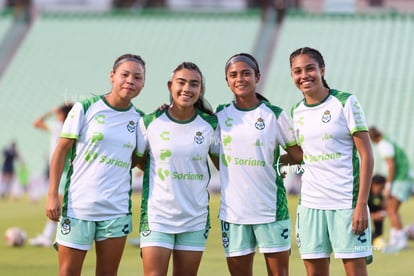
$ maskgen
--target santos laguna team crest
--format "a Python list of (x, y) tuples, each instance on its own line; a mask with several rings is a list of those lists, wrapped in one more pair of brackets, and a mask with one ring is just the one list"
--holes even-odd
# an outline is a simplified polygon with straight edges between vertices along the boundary
[(136, 128), (135, 123), (134, 121), (129, 121), (129, 123), (127, 125), (127, 129), (130, 133), (134, 133)]
[(202, 144), (204, 141), (204, 136), (203, 138), (202, 132), (198, 131), (197, 131), (194, 138), (195, 143), (200, 144)]
[(265, 128), (265, 124), (263, 119), (260, 117), (259, 117), (256, 122), (255, 125), (256, 129), (261, 130), (263, 130)]
[(331, 114), (329, 110), (326, 110), (323, 115), (322, 118), (322, 122), (324, 123), (328, 123), (331, 119)]
[(64, 235), (66, 235), (70, 233), (71, 229), (71, 224), (70, 226), (71, 222), (70, 219), (66, 218), (61, 225), (61, 233)]

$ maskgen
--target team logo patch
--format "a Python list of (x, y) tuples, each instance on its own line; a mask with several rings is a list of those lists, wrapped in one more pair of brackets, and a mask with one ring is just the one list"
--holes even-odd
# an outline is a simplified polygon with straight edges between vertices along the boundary
[(194, 140), (196, 144), (202, 144), (204, 142), (204, 138), (202, 134), (202, 132), (198, 131), (197, 131), (194, 137)]
[(263, 130), (265, 128), (265, 124), (263, 119), (260, 117), (259, 117), (256, 122), (255, 125), (256, 129), (261, 130)]
[(99, 115), (95, 116), (96, 123), (99, 124), (105, 124), (105, 115), (101, 114), (97, 114)]
[(227, 118), (225, 121), (225, 125), (228, 127), (231, 127), (232, 125), (233, 118), (229, 118), (231, 117)]
[(135, 132), (136, 126), (135, 127), (135, 123), (134, 121), (130, 121), (127, 125), (127, 130), (131, 133)]
[(296, 236), (296, 243), (299, 249), (301, 246), (301, 241), (298, 233)]
[(229, 246), (229, 237), (228, 237), (226, 232), (222, 232), (222, 237), (223, 247), (226, 248)]
[(61, 225), (61, 233), (64, 235), (66, 235), (70, 233), (71, 229), (71, 224), (70, 226), (71, 222), (70, 219), (66, 218), (68, 219), (64, 219), (63, 223)]
[(328, 123), (331, 119), (331, 114), (329, 110), (326, 110), (323, 115), (322, 118), (322, 122), (324, 123)]

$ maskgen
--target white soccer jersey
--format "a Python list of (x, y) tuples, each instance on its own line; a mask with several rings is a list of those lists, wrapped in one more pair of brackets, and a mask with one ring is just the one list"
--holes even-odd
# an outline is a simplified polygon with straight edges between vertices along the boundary
[(394, 158), (395, 154), (394, 145), (390, 142), (385, 139), (381, 139), (377, 144), (377, 147), (382, 158)]
[(309, 208), (330, 210), (335, 209), (345, 209), (354, 207), (356, 202), (359, 189), (359, 157), (352, 138), (354, 133), (368, 130), (364, 113), (356, 97), (348, 93), (330, 90), (330, 94), (322, 103), (315, 105), (306, 105), (303, 100), (292, 110), (294, 123), (295, 133), (304, 153), (304, 172), (302, 176), (302, 182), (300, 204)]
[(149, 159), (144, 171), (141, 213), (141, 231), (152, 230), (168, 233), (178, 233), (203, 230), (209, 223), (208, 201), (209, 197), (207, 188), (210, 180), (210, 171), (208, 165), (208, 152), (218, 155), (218, 147), (215, 142), (217, 122), (217, 118), (198, 111), (196, 117), (186, 122), (178, 122), (170, 117), (167, 110), (157, 111), (142, 118), (139, 124), (138, 148), (138, 155), (143, 155), (148, 149)]
[(391, 141), (386, 138), (382, 138), (377, 144), (378, 149), (380, 154), (383, 159), (392, 158), (394, 161), (394, 180), (411, 180), (412, 177), (411, 174), (410, 162), (404, 150), (395, 143)]
[(217, 112), (219, 123), (221, 145), (220, 160), (221, 195), (220, 211), (219, 215), (220, 219), (231, 223), (242, 224), (259, 224), (273, 222), (277, 220), (284, 220), (289, 218), (286, 194), (282, 179), (278, 171), (278, 166), (280, 146), (285, 148), (296, 144), (291, 120), (283, 110), (263, 100), (257, 107), (250, 109), (239, 109), (232, 103), (218, 107)]
[(80, 103), (76, 103), (68, 115), (62, 129), (61, 137), (77, 139), (71, 152), (73, 167), (70, 171), (70, 180), (65, 191), (62, 215), (85, 220), (98, 221), (111, 219), (131, 213), (131, 202), (130, 198), (131, 192), (131, 158), (136, 146), (136, 128), (142, 113), (132, 106), (126, 110), (115, 109), (108, 104), (103, 96), (97, 96)]

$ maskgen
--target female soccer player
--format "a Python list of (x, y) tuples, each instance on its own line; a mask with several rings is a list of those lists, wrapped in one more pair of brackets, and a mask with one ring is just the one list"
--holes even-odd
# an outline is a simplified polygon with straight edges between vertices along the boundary
[(373, 126), (369, 128), (369, 134), (372, 141), (377, 147), (381, 156), (385, 163), (387, 171), (386, 174), (386, 183), (384, 189), (384, 195), (386, 202), (386, 210), (391, 224), (389, 245), (385, 248), (385, 252), (394, 252), (405, 249), (408, 247), (407, 237), (404, 229), (402, 219), (399, 212), (400, 207), (402, 203), (408, 200), (411, 195), (413, 182), (410, 164), (408, 157), (403, 149), (383, 135), (381, 131)]
[[(217, 120), (212, 111), (205, 105), (203, 76), (197, 65), (190, 62), (183, 62), (174, 70), (168, 86), (172, 103), (168, 108), (163, 108), (143, 117), (140, 122), (140, 135), (138, 139), (138, 152), (143, 157), (140, 161), (144, 171), (144, 178), (141, 211), (140, 240), (142, 252), (144, 275), (167, 275), (169, 262), (171, 255), (173, 259), (173, 275), (196, 275), (200, 264), (210, 227), (208, 202), (209, 194), (207, 189), (210, 179), (210, 172), (208, 164), (208, 155), (215, 156), (214, 161), (217, 166), (218, 146), (215, 142), (217, 124)], [(141, 163), (146, 159), (146, 164)]]
[(234, 102), (218, 106), (216, 114), (219, 119), (221, 148), (220, 156), (221, 198), (219, 217), (221, 221), (223, 245), (230, 274), (248, 276), (253, 274), (253, 260), (256, 247), (264, 254), (268, 275), (288, 275), (288, 266), (291, 238), (291, 231), (286, 194), (279, 168), (281, 164), (288, 164), (287, 160), (280, 160), (280, 147), (284, 148), (295, 163), (302, 161), (302, 152), (296, 141), (291, 120), (282, 109), (269, 103), (265, 98), (256, 92), (256, 85), (260, 80), (260, 72), (258, 64), (254, 57), (246, 53), (233, 55), (226, 63), (225, 70), (227, 84), (234, 95)]
[(324, 78), (325, 72), (325, 65), (322, 55), (315, 49), (306, 47), (295, 50), (290, 56), (291, 75), (294, 83), (305, 98), (292, 109), (295, 133), (303, 150), (304, 172), (302, 176), (302, 183), (300, 201), (297, 212), (296, 231), (296, 240), (308, 275), (329, 275), (329, 258), (332, 250), (336, 258), (342, 258), (347, 275), (367, 275), (366, 262), (366, 257), (371, 256), (371, 234), (368, 209), (367, 205), (373, 168), (373, 155), (363, 110), (356, 97), (348, 93), (329, 88)]
[[(46, 212), (48, 217), (53, 220), (59, 220), (56, 239), (58, 247), (59, 269), (59, 275), (80, 275), (84, 259), (95, 240), (96, 256), (96, 275), (116, 275), (123, 251), (127, 235), (131, 232), (132, 227), (131, 204), (131, 165), (137, 139), (136, 128), (142, 113), (132, 105), (131, 100), (137, 96), (144, 87), (145, 73), (145, 63), (139, 55), (125, 54), (115, 60), (110, 76), (112, 87), (111, 91), (104, 95), (91, 98), (75, 104), (64, 123), (60, 137), (52, 158), (50, 173), (50, 181)], [(62, 207), (60, 203), (58, 193), (59, 184), (65, 161), (65, 157), (69, 154), (71, 158), (71, 166), (68, 173)]]

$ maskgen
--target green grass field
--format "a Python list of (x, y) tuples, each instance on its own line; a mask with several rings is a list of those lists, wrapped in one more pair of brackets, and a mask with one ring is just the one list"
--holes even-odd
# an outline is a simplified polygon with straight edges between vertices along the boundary
[[(1, 241), (0, 246), (0, 275), (24, 276), (29, 275), (57, 275), (57, 253), (51, 248), (40, 248), (27, 245), (20, 248), (11, 248)], [(1, 219), (0, 232), (4, 233), (9, 226), (18, 226), (24, 229), (31, 238), (42, 230), (46, 219), (44, 208), (45, 198), (38, 203), (33, 203), (25, 197), (19, 200), (10, 200), (0, 201), (0, 215)], [(218, 212), (219, 200), (219, 195), (213, 194), (211, 198), (212, 228), (199, 271), (200, 276), (211, 275), (219, 276), (228, 274), (222, 247), (219, 224), (216, 216)], [(414, 269), (414, 242), (410, 240), (409, 249), (397, 254), (384, 254), (379, 251), (374, 251), (374, 263), (368, 266), (369, 274), (377, 276), (386, 275), (413, 275)], [(119, 275), (142, 275), (142, 264), (139, 254), (139, 249), (128, 244), (127, 243), (119, 271)], [(293, 239), (292, 240), (292, 252), (290, 260), (290, 275), (305, 275), (304, 267)], [(405, 223), (414, 223), (414, 199), (412, 196), (409, 201), (402, 205), (401, 212)], [(82, 275), (94, 275), (94, 267), (95, 253), (92, 249), (88, 254), (84, 264)], [(263, 255), (258, 253), (255, 258), (254, 271), (256, 275), (266, 275)], [(140, 195), (135, 193), (133, 200), (134, 204), (134, 232), (131, 236), (137, 236), (138, 228), (138, 210)], [(341, 261), (332, 259), (331, 266), (331, 275), (345, 275)], [(297, 201), (297, 196), (289, 196), (289, 202), (291, 214), (295, 213)], [(387, 236), (389, 227), (388, 220), (386, 220), (385, 231), (385, 239)], [(295, 216), (291, 219), (293, 224)]]

